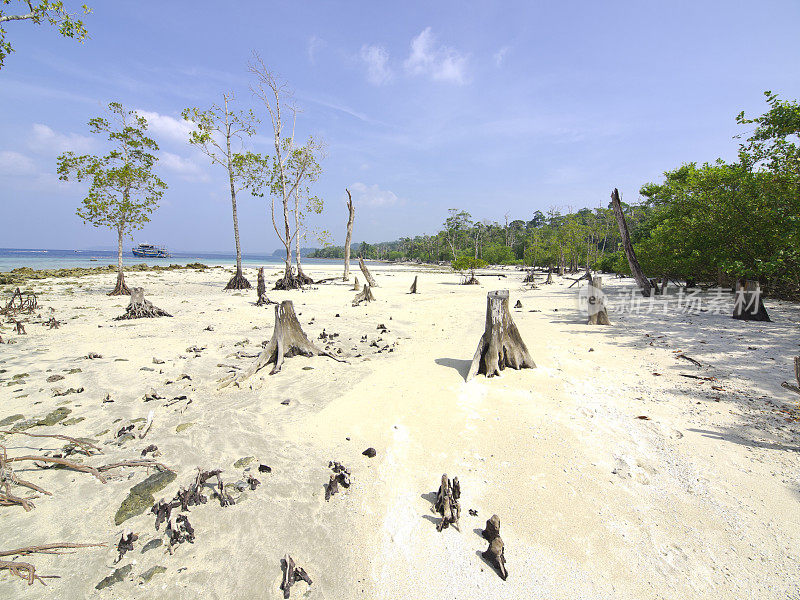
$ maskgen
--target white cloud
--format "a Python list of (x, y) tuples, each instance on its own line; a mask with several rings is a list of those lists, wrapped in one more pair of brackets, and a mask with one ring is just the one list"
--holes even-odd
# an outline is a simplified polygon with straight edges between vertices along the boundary
[(0, 174), (7, 175), (29, 175), (36, 172), (36, 168), (32, 159), (20, 153), (13, 151), (0, 151)]
[(367, 75), (370, 82), (376, 85), (381, 85), (390, 81), (393, 77), (393, 73), (388, 64), (389, 56), (388, 52), (383, 47), (375, 45), (363, 45), (360, 51), (360, 57), (367, 67)]
[(377, 184), (370, 186), (360, 182), (356, 182), (350, 188), (354, 197), (355, 203), (368, 206), (388, 206), (396, 204), (401, 201), (396, 194), (388, 190), (381, 190)]
[(163, 141), (164, 137), (170, 141), (187, 144), (189, 139), (189, 134), (193, 128), (191, 123), (181, 118), (176, 118), (151, 111), (137, 109), (136, 113), (145, 118), (148, 123), (148, 129), (153, 135), (157, 142)]
[(494, 60), (497, 67), (501, 67), (507, 54), (511, 48), (508, 46), (502, 46), (493, 56)]
[(404, 68), (409, 74), (427, 76), (434, 80), (450, 82), (460, 84), (466, 83), (467, 56), (450, 47), (438, 44), (429, 26), (411, 41), (411, 51), (408, 57), (404, 62)]
[(208, 175), (199, 165), (189, 158), (185, 158), (173, 153), (164, 151), (160, 153), (159, 165), (168, 170), (176, 173), (188, 180), (197, 181), (208, 181)]
[(307, 54), (309, 61), (312, 65), (316, 63), (316, 55), (317, 51), (321, 49), (326, 45), (325, 41), (318, 37), (314, 35), (309, 38), (307, 45)]
[(95, 147), (95, 141), (91, 138), (77, 134), (60, 134), (48, 126), (43, 124), (35, 123), (32, 128), (32, 136), (28, 143), (29, 147), (38, 152), (44, 152), (58, 154), (67, 151), (72, 151), (78, 154), (91, 152)]

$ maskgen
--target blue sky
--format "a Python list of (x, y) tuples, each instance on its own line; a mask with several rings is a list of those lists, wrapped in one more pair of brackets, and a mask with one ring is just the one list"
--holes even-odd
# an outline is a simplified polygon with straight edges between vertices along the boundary
[[(734, 157), (737, 112), (762, 113), (764, 89), (792, 98), (800, 98), (800, 2), (650, 2), (328, 2), (86, 0), (95, 12), (85, 19), (91, 38), (81, 45), (28, 22), (8, 23), (5, 30), (16, 49), (0, 72), (0, 203), (5, 227), (0, 228), (0, 247), (83, 248), (114, 245), (113, 233), (83, 225), (75, 213), (85, 186), (57, 182), (54, 159), (61, 151), (102, 152), (105, 146), (90, 136), (86, 123), (112, 100), (143, 112), (162, 151), (158, 172), (170, 186), (151, 224), (134, 237), (181, 250), (233, 250), (230, 203), (223, 174), (187, 144), (180, 111), (187, 106), (207, 107), (232, 90), (240, 107), (261, 110), (248, 90), (247, 62), (253, 50), (294, 89), (300, 107), (299, 134), (322, 136), (328, 146), (323, 175), (314, 189), (325, 200), (325, 211), (314, 224), (332, 231), (335, 243), (342, 243), (346, 218), (344, 187), (353, 190), (357, 211), (353, 241), (376, 241), (436, 231), (451, 206), (467, 210), (477, 219), (528, 218), (537, 209), (607, 205), (611, 188), (619, 187), (627, 201), (636, 200), (640, 186), (684, 162)], [(267, 201), (244, 194), (238, 203), (243, 250), (269, 253), (280, 246), (269, 224)], [(262, 152), (269, 149), (266, 127), (251, 147)]]

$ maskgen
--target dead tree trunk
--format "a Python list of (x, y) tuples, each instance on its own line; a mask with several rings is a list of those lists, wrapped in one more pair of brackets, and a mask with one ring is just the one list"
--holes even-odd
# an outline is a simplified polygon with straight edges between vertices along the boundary
[(482, 553), (483, 558), (489, 562), (495, 568), (502, 579), (506, 580), (509, 575), (505, 566), (504, 549), (504, 543), (499, 535), (490, 541), (488, 549)]
[(414, 280), (410, 289), (410, 293), (412, 294), (416, 294), (417, 292), (417, 288), (418, 276), (415, 276)]
[(797, 382), (796, 386), (785, 381), (781, 385), (785, 388), (800, 394), (800, 356), (794, 356), (794, 367), (795, 377)]
[(467, 376), (468, 381), (477, 374), (482, 373), (489, 377), (500, 375), (500, 371), (506, 367), (510, 367), (514, 369), (534, 368), (535, 365), (510, 314), (508, 305), (509, 295), (509, 290), (500, 290), (487, 293), (487, 303), (485, 331), (479, 343)]
[(460, 515), (460, 506), (459, 501), (461, 493), (458, 477), (454, 477), (452, 481), (448, 479), (447, 474), (442, 474), (441, 483), (437, 492), (434, 510), (443, 516), (436, 529), (440, 532), (451, 524), (458, 529), (458, 522)]
[(733, 313), (732, 317), (735, 319), (757, 321), (771, 321), (764, 305), (759, 283), (756, 281), (746, 280), (743, 287), (738, 281)]
[(325, 356), (341, 362), (341, 360), (314, 345), (303, 331), (295, 313), (292, 301), (286, 300), (275, 306), (275, 321), (273, 335), (258, 357), (255, 363), (246, 371), (237, 376), (230, 377), (222, 382), (220, 387), (225, 387), (233, 383), (238, 384), (250, 377), (270, 363), (275, 363), (270, 375), (277, 373), (281, 368), (285, 358), (300, 355), (309, 357), (314, 356)]
[(350, 272), (350, 256), (352, 236), (352, 231), (354, 219), (354, 214), (355, 212), (351, 194), (347, 188), (348, 200), (346, 204), (348, 209), (348, 216), (344, 254), (344, 270), (343, 281), (348, 281)]
[(122, 320), (142, 318), (151, 318), (164, 316), (171, 317), (169, 313), (155, 306), (149, 301), (144, 298), (143, 288), (139, 287), (135, 287), (131, 289), (131, 299), (124, 314), (113, 320)]
[(553, 277), (552, 279), (553, 270), (551, 266), (548, 270), (547, 280), (543, 283), (548, 284), (552, 284), (553, 282)]
[(118, 271), (116, 284), (113, 290), (106, 295), (112, 296), (121, 295), (130, 295), (131, 291), (126, 284), (123, 271)]
[(597, 276), (590, 280), (588, 302), (588, 324), (593, 325), (611, 325), (610, 321), (608, 317), (602, 290), (602, 278)]
[(375, 299), (371, 291), (371, 287), (367, 284), (365, 284), (362, 291), (355, 297), (352, 303), (353, 306), (356, 306), (362, 302), (367, 302), (374, 301)]
[(615, 188), (611, 195), (611, 201), (621, 235), (624, 250), (632, 273), (641, 290), (643, 296), (650, 297), (651, 293), (651, 287), (649, 281), (643, 272), (636, 256), (631, 242), (628, 227), (622, 209), (618, 190)]
[(352, 287), (353, 291), (360, 291), (361, 289), (357, 276), (355, 278), (353, 289)]
[(266, 288), (264, 272), (264, 267), (260, 267), (258, 271), (257, 290), (257, 300), (256, 305), (261, 306), (275, 303), (268, 298), (266, 294)]
[(377, 284), (369, 271), (366, 266), (364, 262), (363, 257), (359, 257), (359, 265), (361, 270), (364, 275), (367, 282), (370, 287), (377, 287)]

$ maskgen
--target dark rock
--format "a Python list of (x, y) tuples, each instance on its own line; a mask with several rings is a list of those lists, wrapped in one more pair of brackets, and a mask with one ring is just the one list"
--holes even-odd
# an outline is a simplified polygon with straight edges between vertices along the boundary
[(365, 457), (371, 458), (375, 457), (377, 453), (375, 449), (371, 447), (368, 448), (362, 452), (362, 455), (367, 456)]

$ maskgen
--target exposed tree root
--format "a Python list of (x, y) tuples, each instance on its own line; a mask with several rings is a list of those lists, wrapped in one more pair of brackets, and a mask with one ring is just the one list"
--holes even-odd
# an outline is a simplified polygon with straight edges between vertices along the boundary
[(284, 273), (283, 277), (282, 277), (276, 281), (274, 289), (277, 290), (284, 290), (301, 289), (303, 286), (303, 280), (295, 274), (293, 270), (290, 269)]
[(128, 295), (132, 294), (126, 283), (124, 279), (124, 273), (121, 271), (119, 271), (117, 277), (117, 281), (114, 289), (106, 295), (112, 296), (121, 295)]
[[(73, 543), (64, 542), (58, 543), (20, 548), (14, 550), (0, 551), (0, 557), (11, 556), (24, 556), (35, 553), (58, 554), (64, 554), (58, 550), (92, 547), (104, 547), (106, 544), (86, 543)], [(0, 560), (0, 570), (8, 570), (13, 574), (27, 581), (28, 585), (32, 585), (36, 581), (46, 585), (43, 578), (56, 578), (59, 576), (41, 576), (37, 574), (34, 565), (26, 562), (10, 561)]]
[(249, 281), (245, 278), (241, 269), (237, 267), (237, 271), (233, 277), (228, 282), (224, 289), (226, 290), (230, 290), (251, 289), (251, 285)]
[(362, 291), (353, 299), (352, 304), (354, 306), (356, 306), (362, 302), (370, 302), (375, 300), (374, 296), (371, 290), (371, 285), (365, 284)]
[(124, 314), (113, 320), (122, 320), (144, 318), (152, 318), (164, 316), (171, 317), (169, 313), (155, 306), (149, 301), (144, 298), (143, 288), (136, 287), (131, 290), (131, 300)]

